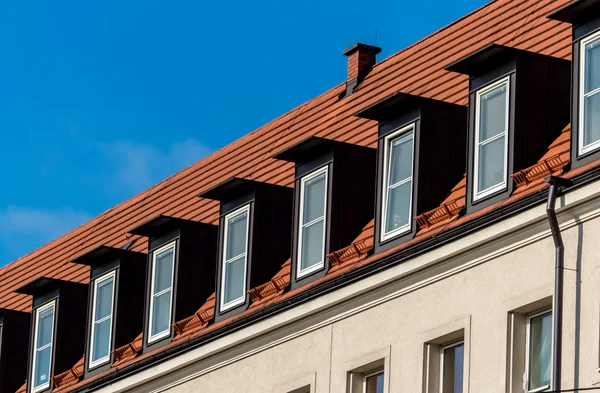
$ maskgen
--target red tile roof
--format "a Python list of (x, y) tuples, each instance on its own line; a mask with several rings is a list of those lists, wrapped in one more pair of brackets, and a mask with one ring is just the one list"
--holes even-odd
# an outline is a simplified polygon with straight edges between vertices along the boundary
[[(357, 112), (397, 92), (401, 92), (463, 105), (467, 103), (468, 84), (466, 76), (445, 71), (445, 67), (476, 50), (493, 43), (567, 59), (571, 57), (571, 26), (545, 17), (550, 12), (566, 4), (569, 0), (498, 0), (488, 4), (377, 64), (353, 94), (341, 100), (339, 96), (345, 89), (345, 82), (338, 85), (123, 203), (112, 208), (87, 223), (8, 265), (0, 270), (0, 307), (28, 311), (31, 307), (30, 296), (13, 293), (14, 289), (42, 275), (65, 280), (88, 283), (89, 267), (67, 262), (100, 245), (120, 247), (132, 241), (129, 250), (146, 251), (147, 239), (129, 235), (125, 232), (159, 214), (217, 224), (218, 202), (195, 197), (232, 176), (291, 187), (293, 183), (293, 164), (271, 159), (273, 155), (312, 135), (376, 148), (377, 127), (375, 122), (353, 116)], [(466, 216), (452, 214), (419, 233), (416, 238), (394, 249), (372, 256), (360, 252), (348, 257), (331, 269), (328, 275), (304, 287), (285, 292), (282, 288), (290, 274), (289, 260), (284, 263), (279, 274), (262, 288), (252, 290), (253, 302), (248, 310), (227, 320), (211, 324), (195, 323), (193, 330), (184, 327), (174, 342), (156, 351), (163, 350), (180, 342), (216, 329), (253, 313), (258, 309), (289, 298), (309, 288), (421, 241), (440, 232), (487, 213), (496, 208), (508, 204), (546, 186), (533, 183), (504, 201)], [(108, 373), (153, 353), (138, 354), (134, 344)], [(464, 180), (451, 191), (446, 201), (464, 205), (465, 185)], [(357, 237), (357, 244), (373, 245), (373, 221)], [(563, 133), (548, 152), (559, 151), (563, 157), (567, 132)], [(200, 314), (215, 305), (213, 295), (200, 310)], [(82, 381), (63, 389), (67, 391), (88, 381)], [(585, 170), (570, 171), (566, 176)], [(141, 342), (141, 334), (135, 342)]]

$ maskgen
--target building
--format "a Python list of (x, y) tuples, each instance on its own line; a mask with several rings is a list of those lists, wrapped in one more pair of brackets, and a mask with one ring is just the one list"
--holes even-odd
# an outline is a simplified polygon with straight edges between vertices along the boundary
[(343, 53), (348, 57), (348, 75), (344, 82), (104, 214), (0, 270), (0, 390), (4, 392), (141, 392), (422, 393), (575, 391), (600, 388), (600, 256), (596, 248), (600, 234), (600, 101), (600, 0), (496, 0), (383, 61), (376, 63), (377, 47), (357, 43)]

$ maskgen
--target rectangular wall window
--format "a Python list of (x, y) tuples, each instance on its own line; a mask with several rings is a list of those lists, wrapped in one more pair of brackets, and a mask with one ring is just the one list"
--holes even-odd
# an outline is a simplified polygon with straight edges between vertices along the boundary
[(112, 330), (114, 294), (115, 271), (98, 278), (94, 282), (94, 286), (92, 315), (89, 366), (90, 368), (109, 362), (110, 356)]
[(221, 310), (225, 310), (244, 303), (246, 299), (246, 282), (247, 262), (249, 219), (250, 205), (247, 205), (226, 215), (224, 221), (224, 235), (223, 252), (221, 304)]
[(298, 253), (298, 263), (297, 276), (302, 277), (319, 270), (324, 267), (326, 229), (327, 200), (328, 180), (328, 167), (323, 167), (303, 177), (300, 182), (300, 195)]
[(55, 302), (51, 302), (38, 308), (35, 313), (35, 330), (33, 351), (32, 364), (32, 374), (31, 378), (32, 384), (32, 391), (37, 392), (49, 388), (50, 382), (54, 326)]
[(173, 289), (173, 284), (175, 253), (175, 241), (153, 252), (152, 267), (151, 294), (150, 302), (149, 335), (148, 343), (152, 342), (170, 335)]
[(385, 371), (381, 370), (376, 372), (365, 374), (363, 378), (363, 393), (384, 393), (384, 372)]
[(551, 312), (544, 312), (528, 316), (526, 348), (527, 350), (526, 362), (527, 366), (527, 384), (528, 392), (535, 392), (547, 389), (550, 385), (551, 369), (552, 335), (552, 316)]
[(582, 41), (580, 51), (581, 55), (580, 64), (581, 64), (580, 75), (579, 126), (579, 154), (583, 154), (600, 148), (600, 40), (600, 34), (595, 34), (590, 37)]
[(464, 342), (460, 342), (441, 347), (441, 361), (440, 365), (441, 375), (440, 393), (462, 393), (463, 391), (464, 354)]
[(414, 127), (414, 123), (385, 138), (384, 152), (383, 197), (381, 240), (383, 241), (405, 232), (410, 231), (412, 222), (411, 217), (413, 186)]
[(505, 189), (507, 184), (508, 127), (509, 123), (509, 76), (477, 92), (475, 131), (474, 201)]

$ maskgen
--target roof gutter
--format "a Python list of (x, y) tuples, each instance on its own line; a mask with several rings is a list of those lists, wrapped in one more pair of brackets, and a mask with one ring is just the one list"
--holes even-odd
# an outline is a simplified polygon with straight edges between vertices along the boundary
[[(503, 220), (538, 205), (548, 197), (550, 189), (545, 189), (462, 225), (441, 233), (396, 253), (382, 258), (355, 270), (347, 272), (336, 278), (313, 287), (283, 302), (274, 304), (223, 327), (181, 343), (158, 353), (131, 364), (70, 391), (78, 393), (90, 392), (154, 365), (158, 362), (166, 360), (210, 342), (234, 331), (242, 329), (249, 325), (286, 310), (359, 280), (406, 261), (411, 258), (424, 253)], [(562, 193), (600, 179), (600, 166), (573, 178), (570, 186), (563, 188)]]
[(556, 198), (559, 188), (572, 185), (571, 181), (560, 177), (552, 176), (548, 176), (544, 181), (550, 185), (548, 193), (548, 197), (546, 211), (550, 228), (555, 246), (555, 275), (554, 296), (553, 325), (553, 340), (552, 375), (551, 388), (556, 391), (560, 390), (561, 386), (562, 345), (562, 327), (564, 280), (564, 245), (555, 209)]

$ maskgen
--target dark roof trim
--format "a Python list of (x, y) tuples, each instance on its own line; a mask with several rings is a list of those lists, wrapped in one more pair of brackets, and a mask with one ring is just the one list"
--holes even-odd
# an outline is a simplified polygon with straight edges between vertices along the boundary
[[(457, 227), (425, 240), (398, 252), (346, 273), (334, 279), (327, 281), (301, 292), (284, 302), (276, 303), (244, 318), (239, 319), (209, 333), (182, 342), (152, 356), (130, 364), (124, 367), (73, 390), (73, 392), (90, 392), (150, 367), (161, 361), (165, 361), (186, 351), (191, 350), (258, 321), (270, 317), (276, 313), (282, 312), (295, 306), (364, 278), (401, 263), (412, 258), (503, 220), (545, 202), (547, 198), (548, 187), (511, 204), (500, 208)], [(600, 166), (572, 179), (575, 185), (562, 189), (560, 195), (593, 181), (600, 179)]]
[(521, 50), (497, 44), (491, 44), (475, 51), (470, 54), (447, 66), (445, 70), (473, 76), (478, 75), (513, 59), (518, 55), (522, 54), (531, 55), (536, 55), (535, 53)]
[(576, 25), (584, 23), (600, 15), (600, 0), (576, 0), (554, 11), (548, 15), (547, 18)]
[(220, 201), (229, 201), (240, 195), (260, 187), (271, 184), (233, 177), (223, 182), (200, 194), (198, 197)]
[(127, 232), (132, 234), (152, 238), (156, 237), (157, 235), (161, 235), (171, 230), (189, 226), (212, 226), (212, 225), (195, 221), (162, 215), (159, 215), (140, 225)]
[(336, 146), (340, 145), (344, 145), (344, 143), (328, 139), (312, 136), (311, 136), (274, 155), (272, 158), (291, 162), (300, 163), (305, 162), (318, 155), (331, 150)]
[(72, 263), (74, 263), (91, 266), (92, 267), (104, 264), (113, 260), (121, 257), (127, 255), (143, 255), (143, 253), (136, 252), (120, 248), (111, 247), (102, 245), (90, 251), (71, 260)]
[(409, 109), (414, 107), (427, 98), (399, 92), (397, 92), (356, 113), (355, 116), (381, 122), (389, 120), (398, 115), (396, 108)]
[(18, 288), (14, 290), (14, 292), (22, 294), (30, 295), (34, 297), (37, 297), (46, 293), (54, 289), (62, 286), (79, 285), (70, 281), (66, 281), (47, 277), (39, 277)]

